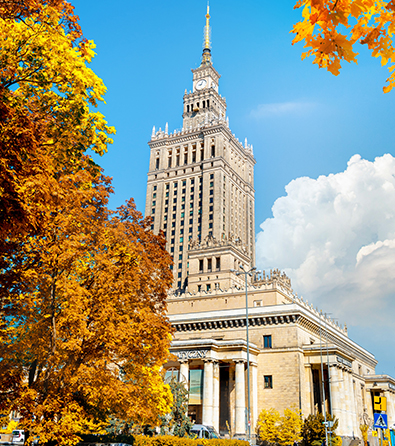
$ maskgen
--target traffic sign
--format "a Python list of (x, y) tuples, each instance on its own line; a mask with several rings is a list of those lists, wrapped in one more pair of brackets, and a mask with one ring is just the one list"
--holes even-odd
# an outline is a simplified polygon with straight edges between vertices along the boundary
[(377, 411), (384, 411), (384, 413), (387, 409), (387, 402), (386, 397), (376, 396), (374, 396), (374, 410)]
[(388, 421), (387, 414), (381, 413), (374, 413), (374, 428), (388, 429)]

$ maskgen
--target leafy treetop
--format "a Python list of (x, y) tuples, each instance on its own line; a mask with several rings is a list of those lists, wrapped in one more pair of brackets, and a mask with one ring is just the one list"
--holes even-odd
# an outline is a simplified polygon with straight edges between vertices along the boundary
[(381, 58), (381, 65), (387, 65), (391, 76), (387, 79), (388, 85), (382, 89), (387, 94), (395, 85), (395, 55), (393, 37), (395, 30), (395, 0), (387, 1), (377, 0), (298, 0), (294, 8), (301, 8), (303, 19), (294, 26), (292, 31), (295, 35), (293, 43), (304, 41), (304, 47), (309, 50), (301, 55), (303, 59), (307, 56), (314, 57), (313, 63), (317, 64), (320, 68), (325, 68), (333, 74), (338, 75), (340, 70), (342, 61), (357, 62), (357, 53), (355, 47), (357, 43), (364, 44), (372, 51), (372, 56)]

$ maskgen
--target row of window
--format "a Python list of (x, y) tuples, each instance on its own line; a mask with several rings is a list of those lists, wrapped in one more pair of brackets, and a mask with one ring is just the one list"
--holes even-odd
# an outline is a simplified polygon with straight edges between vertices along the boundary
[[(209, 258), (207, 260), (207, 269), (205, 270), (204, 267), (204, 260), (206, 259), (199, 259), (199, 272), (201, 273), (205, 271), (212, 272), (213, 268), (213, 259)], [(216, 271), (220, 271), (221, 267), (221, 261), (220, 257), (216, 257), (215, 260), (215, 269)]]
[[(194, 107), (193, 103), (189, 105), (187, 105), (187, 112), (193, 111), (200, 108), (200, 102), (197, 102), (195, 108)], [(210, 104), (209, 99), (202, 101), (202, 108), (209, 108), (210, 106)]]
[[(180, 162), (180, 154), (176, 155), (174, 166), (173, 163), (173, 157), (171, 151), (170, 151), (168, 155), (167, 168), (178, 167), (181, 165)], [(197, 160), (197, 153), (196, 149), (192, 151), (192, 155), (191, 162), (196, 164)], [(211, 146), (210, 157), (212, 158), (216, 156), (215, 144)], [(155, 161), (155, 168), (157, 171), (160, 167), (160, 157), (157, 157)], [(188, 152), (185, 152), (184, 155), (183, 165), (187, 165), (188, 163)], [(202, 161), (205, 159), (204, 155), (204, 151), (203, 147), (200, 151), (200, 160), (198, 161)]]

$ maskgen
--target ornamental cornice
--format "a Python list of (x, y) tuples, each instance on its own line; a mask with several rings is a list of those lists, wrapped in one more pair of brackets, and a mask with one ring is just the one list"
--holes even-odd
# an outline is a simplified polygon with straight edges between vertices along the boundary
[[(224, 320), (208, 320), (196, 322), (174, 323), (173, 326), (177, 332), (214, 330), (231, 329), (238, 329), (246, 326), (246, 321), (245, 317), (222, 319)], [(271, 325), (278, 325), (289, 324), (297, 322), (299, 315), (294, 314), (288, 315), (268, 316), (262, 316), (250, 317), (248, 318), (249, 326), (251, 327)]]

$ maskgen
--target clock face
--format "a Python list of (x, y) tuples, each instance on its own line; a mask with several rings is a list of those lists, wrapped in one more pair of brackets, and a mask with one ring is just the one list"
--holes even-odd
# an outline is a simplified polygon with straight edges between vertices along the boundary
[(204, 88), (205, 87), (207, 83), (206, 79), (203, 79), (199, 80), (196, 84), (196, 90), (200, 90)]

